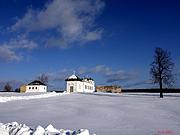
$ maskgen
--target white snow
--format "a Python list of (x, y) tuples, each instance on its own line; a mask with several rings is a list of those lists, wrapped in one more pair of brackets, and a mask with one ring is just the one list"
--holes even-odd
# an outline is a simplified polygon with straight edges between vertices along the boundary
[(38, 93), (40, 94), (36, 93), (32, 95), (28, 95), (28, 94), (21, 96), (16, 94), (16, 96), (0, 96), (0, 102), (5, 102), (17, 100), (25, 100), (36, 99), (47, 98), (56, 96), (60, 96), (68, 94), (69, 93), (62, 93), (51, 92), (47, 93)]
[[(30, 128), (29, 130), (34, 129), (33, 132), (39, 135), (44, 134), (47, 130), (60, 132), (60, 134), (65, 134), (66, 131), (78, 131), (78, 129), (89, 129), (84, 131), (89, 132), (89, 134), (106, 135), (160, 135), (164, 134), (173, 135), (180, 135), (180, 109), (179, 105), (180, 101), (180, 94), (173, 94), (169, 93), (165, 95), (163, 99), (159, 99), (159, 94), (145, 93), (132, 93), (112, 94), (96, 93), (94, 94), (70, 94), (67, 96), (56, 96), (49, 98), (41, 98), (33, 100), (17, 100), (9, 102), (0, 103), (0, 122), (5, 123), (12, 123), (12, 121), (16, 121), (19, 123), (24, 123), (19, 127), (23, 127), (21, 132)], [(2, 133), (6, 134), (6, 130), (2, 129)], [(13, 123), (18, 127), (20, 124)], [(0, 94), (2, 98), (4, 94)], [(4, 96), (8, 98), (8, 95)], [(28, 125), (27, 127), (24, 125)]]
[(51, 125), (49, 125), (44, 129), (43, 127), (39, 126), (37, 126), (37, 128), (35, 130), (31, 128), (24, 124), (19, 124), (16, 122), (13, 122), (5, 124), (1, 123), (0, 126), (0, 135), (89, 135), (89, 131), (86, 129), (81, 129), (77, 131), (66, 130), (62, 129), (59, 130), (55, 128)]

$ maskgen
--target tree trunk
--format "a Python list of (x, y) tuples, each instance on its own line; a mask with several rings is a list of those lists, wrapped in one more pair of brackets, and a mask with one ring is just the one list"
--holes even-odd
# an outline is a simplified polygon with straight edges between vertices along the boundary
[(160, 87), (160, 98), (163, 98), (163, 90), (162, 85), (162, 81), (161, 79), (159, 83)]
[(160, 98), (163, 98), (163, 93), (164, 92), (160, 91)]

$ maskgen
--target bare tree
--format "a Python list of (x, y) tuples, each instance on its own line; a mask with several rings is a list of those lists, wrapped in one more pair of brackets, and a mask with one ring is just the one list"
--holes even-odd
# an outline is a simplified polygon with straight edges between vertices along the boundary
[(164, 50), (161, 48), (156, 48), (155, 51), (154, 60), (151, 64), (150, 75), (151, 73), (153, 83), (155, 84), (159, 84), (160, 92), (160, 98), (163, 98), (163, 87), (167, 86), (168, 87), (172, 86), (172, 85), (174, 82), (174, 78), (172, 72), (173, 66), (174, 68), (174, 63), (173, 63), (171, 58), (170, 56), (170, 52), (166, 51), (168, 50)]
[(7, 84), (4, 86), (4, 91), (8, 92), (12, 91), (12, 87), (9, 83), (5, 83)]
[(48, 84), (48, 76), (47, 75), (43, 73), (44, 74), (42, 74), (37, 77), (39, 81), (43, 82), (44, 84)]

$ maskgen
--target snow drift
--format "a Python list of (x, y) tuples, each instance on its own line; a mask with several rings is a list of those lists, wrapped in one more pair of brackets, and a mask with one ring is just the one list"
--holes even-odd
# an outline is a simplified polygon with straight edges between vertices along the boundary
[(42, 93), (44, 94), (41, 93), (37, 95), (33, 95), (19, 96), (0, 96), (0, 102), (5, 102), (17, 100), (25, 100), (36, 99), (45, 98), (57, 96), (60, 96), (68, 94), (69, 93), (62, 93), (50, 92), (48, 93)]
[(86, 129), (81, 129), (77, 131), (68, 130), (60, 129), (60, 130), (55, 128), (51, 125), (49, 125), (45, 128), (41, 127), (42, 126), (37, 126), (36, 129), (33, 129), (24, 124), (19, 124), (16, 122), (10, 122), (12, 123), (8, 123), (6, 124), (0, 123), (0, 135), (89, 135), (89, 131)]

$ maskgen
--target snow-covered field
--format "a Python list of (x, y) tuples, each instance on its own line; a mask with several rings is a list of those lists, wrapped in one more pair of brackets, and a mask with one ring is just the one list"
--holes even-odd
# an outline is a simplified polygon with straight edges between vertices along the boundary
[[(135, 93), (115, 94), (105, 94), (97, 93), (95, 94), (72, 94), (61, 96), (55, 96), (47, 98), (39, 98), (27, 100), (22, 99), (20, 100), (15, 100), (7, 102), (0, 102), (0, 123), (7, 123), (15, 121), (19, 123), (25, 124), (32, 129), (36, 130), (38, 125), (44, 127), (43, 129), (47, 130), (46, 127), (51, 124), (50, 129), (54, 126), (59, 131), (63, 131), (59, 129), (69, 129), (75, 131), (79, 129), (88, 129), (91, 135), (94, 133), (98, 135), (162, 135), (166, 134), (171, 135), (180, 135), (180, 109), (179, 105), (180, 101), (180, 94), (168, 94), (162, 99), (159, 98), (159, 94), (151, 94), (143, 93), (139, 94)], [(10, 96), (10, 95), (3, 96), (3, 94), (0, 94), (0, 98)]]

